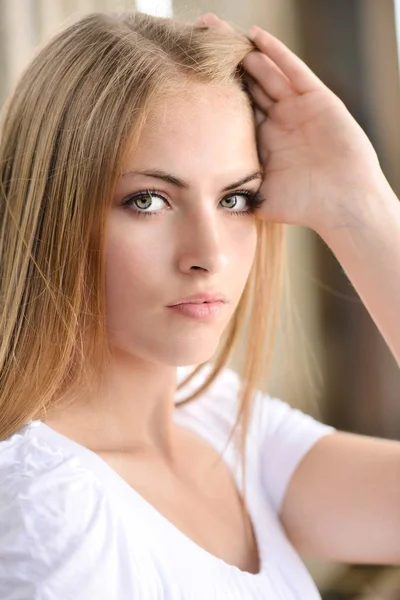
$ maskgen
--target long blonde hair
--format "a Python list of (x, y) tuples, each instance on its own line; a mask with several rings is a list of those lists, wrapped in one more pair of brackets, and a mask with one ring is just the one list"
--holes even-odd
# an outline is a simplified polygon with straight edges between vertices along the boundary
[[(167, 90), (188, 81), (239, 85), (250, 98), (241, 61), (255, 46), (245, 35), (144, 14), (133, 11), (120, 14), (92, 13), (64, 29), (41, 48), (25, 70), (7, 101), (1, 116), (0, 163), (0, 440), (5, 439), (30, 420), (39, 418), (58, 401), (78, 396), (82, 378), (94, 377), (108, 357), (105, 317), (104, 239), (108, 210), (127, 150), (135, 147), (152, 104)], [(254, 394), (270, 363), (279, 299), (283, 244), (283, 227), (257, 219), (257, 248), (252, 270), (238, 306), (225, 332), (211, 370), (201, 387), (184, 401), (189, 402), (207, 389), (227, 364), (239, 341), (246, 345), (241, 373), (240, 408), (232, 433), (240, 423), (242, 458), (244, 466), (246, 436)], [(192, 377), (204, 366), (199, 364)]]

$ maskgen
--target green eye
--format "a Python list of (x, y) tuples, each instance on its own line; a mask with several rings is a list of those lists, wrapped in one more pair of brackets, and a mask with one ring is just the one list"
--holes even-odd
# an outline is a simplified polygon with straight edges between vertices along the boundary
[[(236, 207), (238, 202), (237, 201), (238, 196), (240, 197), (240, 195), (232, 195), (223, 199), (221, 202), (228, 202), (229, 206), (226, 207), (228, 208), (232, 208)], [(243, 194), (241, 197), (244, 198)]]
[[(136, 198), (133, 199), (138, 207), (142, 209), (150, 208), (152, 201), (153, 203), (153, 199), (151, 194), (147, 193), (148, 194), (142, 194)], [(147, 204), (144, 206), (141, 204), (142, 203)]]
[(233, 207), (236, 206), (236, 202), (235, 200), (232, 204), (232, 199), (225, 199), (221, 202), (228, 202), (230, 206), (228, 207), (231, 208)]
[[(165, 205), (168, 204), (167, 200), (161, 195), (155, 191), (151, 190), (148, 190), (135, 194), (126, 199), (124, 206), (140, 216), (150, 216), (165, 213)], [(150, 208), (153, 210), (146, 210)]]
[[(150, 189), (135, 194), (129, 197), (123, 202), (123, 206), (140, 217), (145, 217), (165, 215), (171, 208), (166, 198), (156, 190)], [(239, 216), (251, 214), (265, 201), (259, 191), (255, 192), (247, 190), (239, 190), (234, 193), (221, 199), (219, 205), (221, 205), (225, 212), (233, 216)], [(241, 198), (244, 203), (242, 208), (238, 208), (238, 198)], [(221, 204), (227, 202), (227, 206)]]

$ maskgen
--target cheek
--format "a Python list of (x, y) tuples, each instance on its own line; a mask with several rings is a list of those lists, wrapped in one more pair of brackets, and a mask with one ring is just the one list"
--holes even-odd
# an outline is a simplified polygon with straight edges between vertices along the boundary
[(255, 256), (257, 245), (257, 234), (255, 222), (253, 221), (249, 226), (242, 229), (239, 235), (234, 237), (234, 241), (232, 246), (236, 259), (233, 263), (232, 266), (234, 270), (236, 269), (238, 280), (240, 275), (242, 279), (247, 277), (251, 269)]
[(149, 243), (149, 238), (142, 240), (140, 235), (133, 235), (131, 230), (120, 227), (118, 233), (110, 231), (107, 243), (105, 259), (106, 281), (106, 297), (107, 311), (116, 314), (122, 314), (143, 303), (150, 297), (154, 297), (159, 287), (160, 276), (165, 269), (165, 252), (163, 261), (163, 254), (160, 250), (160, 246), (155, 239)]
[[(127, 314), (132, 314), (133, 308), (149, 310), (151, 306), (169, 299), (175, 284), (180, 281), (176, 271), (182, 263), (186, 250), (195, 261), (195, 254), (190, 246), (186, 247), (185, 234), (188, 230), (188, 224), (179, 232), (174, 228), (157, 226), (150, 223), (136, 227), (121, 221), (111, 224), (108, 235), (105, 258), (106, 278), (106, 299), (107, 315), (113, 322), (123, 320)], [(240, 296), (245, 285), (253, 263), (257, 244), (257, 235), (255, 221), (250, 217), (225, 217), (220, 223), (221, 232), (219, 252), (225, 255), (224, 268), (219, 272), (212, 275), (221, 286), (226, 286), (236, 297)], [(173, 279), (173, 272), (177, 280)]]

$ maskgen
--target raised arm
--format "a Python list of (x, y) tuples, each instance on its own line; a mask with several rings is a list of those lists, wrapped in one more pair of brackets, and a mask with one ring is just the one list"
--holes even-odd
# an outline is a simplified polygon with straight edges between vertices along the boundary
[[(258, 210), (259, 217), (272, 221), (307, 226), (316, 231), (333, 250), (400, 365), (400, 204), (381, 170), (376, 153), (364, 132), (347, 110), (343, 102), (328, 89), (298, 56), (272, 35), (256, 27), (252, 31), (256, 48), (244, 60), (244, 66), (251, 77), (251, 91), (256, 104), (257, 134), (259, 153), (265, 169), (262, 191), (267, 201)], [(286, 492), (280, 515), (288, 536), (302, 555), (347, 562), (400, 565), (400, 442), (341, 432), (337, 432), (318, 441), (303, 459), (291, 479)], [(230, 27), (213, 15), (208, 15), (208, 25)]]

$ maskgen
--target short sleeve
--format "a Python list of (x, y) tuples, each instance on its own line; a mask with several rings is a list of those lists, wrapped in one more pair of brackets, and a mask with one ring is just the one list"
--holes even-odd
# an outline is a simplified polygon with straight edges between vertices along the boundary
[[(324, 424), (298, 409), (292, 408), (288, 403), (257, 390), (255, 396), (248, 434), (249, 443), (247, 460), (251, 461), (272, 509), (279, 514), (289, 482), (301, 460), (319, 439), (336, 431), (334, 427)], [(215, 439), (220, 439), (223, 446), (235, 422), (238, 413), (241, 382), (239, 374), (231, 368), (224, 368), (215, 381), (199, 401), (192, 406), (188, 405), (187, 410), (200, 421), (204, 422), (208, 432), (215, 431)], [(194, 379), (188, 387), (191, 393), (201, 383), (210, 370), (208, 365)], [(179, 379), (184, 379), (193, 367), (180, 368)]]
[(65, 455), (59, 449), (48, 447), (43, 441), (36, 438), (30, 439), (17, 434), (0, 443), (0, 600), (78, 600), (127, 598), (118, 582), (123, 581), (120, 571), (122, 562), (115, 547), (115, 531), (114, 514), (109, 507), (107, 498), (95, 476), (81, 466), (78, 457)]
[(259, 464), (261, 480), (272, 507), (276, 513), (280, 513), (287, 488), (296, 469), (302, 460), (318, 440), (327, 435), (336, 432), (335, 428), (319, 421), (298, 409), (293, 408), (287, 403), (277, 398), (273, 398), (265, 394), (259, 394), (254, 406), (253, 421), (253, 429), (259, 444)]

